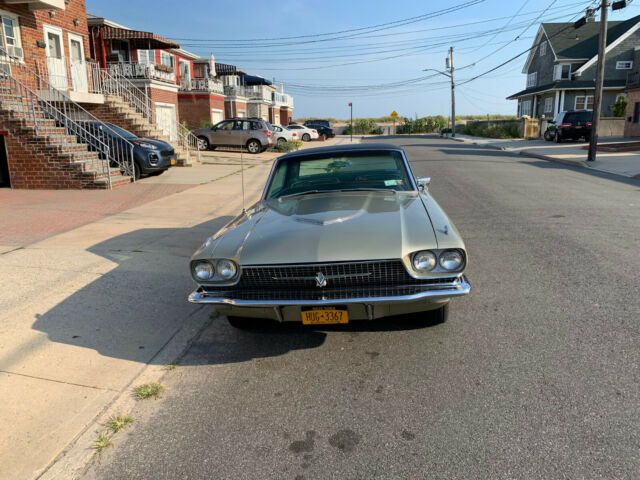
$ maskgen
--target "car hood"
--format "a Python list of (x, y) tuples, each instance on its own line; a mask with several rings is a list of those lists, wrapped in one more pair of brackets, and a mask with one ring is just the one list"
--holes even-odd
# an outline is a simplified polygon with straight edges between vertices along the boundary
[[(139, 138), (133, 141), (137, 141), (147, 143), (156, 146), (158, 149), (163, 150), (169, 150), (174, 148), (168, 143), (168, 142), (160, 140), (147, 138)], [(145, 147), (140, 147), (143, 148)]]
[(436, 235), (424, 205), (417, 192), (330, 192), (296, 197), (290, 199), (263, 201), (232, 222), (214, 237), (207, 252), (200, 252), (210, 258), (232, 258), (244, 265), (323, 262), (402, 258), (416, 250), (437, 247)]

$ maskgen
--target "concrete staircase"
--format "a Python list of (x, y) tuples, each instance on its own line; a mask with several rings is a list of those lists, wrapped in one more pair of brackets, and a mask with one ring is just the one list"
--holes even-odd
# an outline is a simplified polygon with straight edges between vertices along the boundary
[[(141, 137), (146, 137), (163, 140), (169, 143), (173, 146), (177, 156), (177, 166), (187, 167), (191, 167), (194, 160), (193, 155), (175, 141), (170, 140), (168, 136), (154, 125), (121, 97), (114, 95), (109, 95), (105, 97), (105, 104), (112, 112), (115, 117), (112, 122)], [(103, 121), (109, 121), (102, 116)]]
[(112, 187), (128, 184), (132, 179), (127, 176), (123, 176), (118, 168), (110, 168), (103, 159), (99, 158), (98, 153), (89, 151), (87, 145), (79, 142), (75, 136), (67, 134), (64, 128), (56, 126), (55, 121), (47, 118), (37, 104), (25, 101), (22, 97), (12, 94), (6, 89), (0, 88), (0, 121), (4, 128), (10, 132), (5, 141), (11, 143), (11, 151), (19, 153), (11, 156), (10, 162), (21, 162), (17, 182), (23, 177), (25, 182), (36, 188), (68, 188), (109, 189), (109, 172)]

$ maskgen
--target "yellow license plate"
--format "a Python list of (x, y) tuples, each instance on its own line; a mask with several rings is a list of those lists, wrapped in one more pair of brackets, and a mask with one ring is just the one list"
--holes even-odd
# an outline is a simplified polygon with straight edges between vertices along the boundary
[(583, 126), (578, 126), (580, 125), (574, 127), (577, 129), (581, 129), (582, 127)]
[(348, 312), (346, 309), (324, 308), (313, 308), (301, 311), (302, 320), (303, 324), (308, 325), (331, 324), (347, 324), (349, 320), (348, 317)]

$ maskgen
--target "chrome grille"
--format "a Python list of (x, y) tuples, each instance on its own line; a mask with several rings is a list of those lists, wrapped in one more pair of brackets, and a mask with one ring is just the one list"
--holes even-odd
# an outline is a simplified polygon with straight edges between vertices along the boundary
[(424, 280), (415, 279), (408, 274), (402, 260), (383, 260), (379, 261), (354, 262), (280, 265), (260, 266), (246, 266), (242, 268), (242, 273), (238, 288), (307, 288), (318, 289), (316, 277), (321, 272), (327, 280), (326, 288), (338, 288), (364, 286), (386, 286), (420, 284), (424, 283)]
[(317, 287), (313, 289), (284, 289), (280, 290), (270, 289), (243, 289), (235, 288), (218, 289), (209, 287), (203, 288), (210, 294), (235, 300), (274, 301), (280, 300), (285, 301), (297, 300), (301, 301), (318, 300), (336, 300), (360, 298), (366, 299), (370, 298), (391, 297), (411, 295), (426, 291), (432, 291), (440, 289), (448, 289), (453, 287), (457, 278), (453, 277), (423, 281), (421, 285), (379, 287), (381, 286), (367, 286), (343, 288), (322, 289)]

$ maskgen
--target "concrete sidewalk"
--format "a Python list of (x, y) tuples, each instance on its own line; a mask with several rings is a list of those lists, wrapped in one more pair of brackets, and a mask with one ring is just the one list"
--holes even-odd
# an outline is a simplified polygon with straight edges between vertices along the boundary
[[(163, 373), (163, 366), (177, 357), (202, 327), (208, 323), (210, 310), (188, 303), (186, 298), (194, 286), (188, 272), (188, 258), (202, 242), (239, 212), (242, 206), (240, 176), (236, 166), (220, 167), (202, 165), (187, 169), (174, 169), (161, 176), (148, 178), (141, 183), (182, 182), (196, 186), (0, 255), (0, 273), (4, 288), (0, 290), (0, 421), (3, 426), (0, 438), (0, 479), (30, 479), (45, 474), (45, 478), (75, 478), (72, 466), (92, 456), (91, 443), (105, 427), (95, 424), (113, 411), (113, 406), (131, 401), (131, 388), (143, 380), (156, 381)], [(270, 166), (269, 162), (244, 171), (248, 201), (258, 199)]]
[[(474, 144), (488, 148), (498, 149), (523, 155), (566, 164), (634, 178), (640, 178), (640, 152), (597, 152), (597, 160), (593, 162), (587, 162), (587, 150), (582, 148), (589, 143), (567, 141), (559, 144), (542, 140), (530, 140), (518, 139), (506, 140), (482, 138), (456, 134), (455, 138), (449, 138), (453, 140)], [(626, 142), (630, 140), (623, 137), (604, 137), (599, 139), (599, 145), (609, 143)]]

